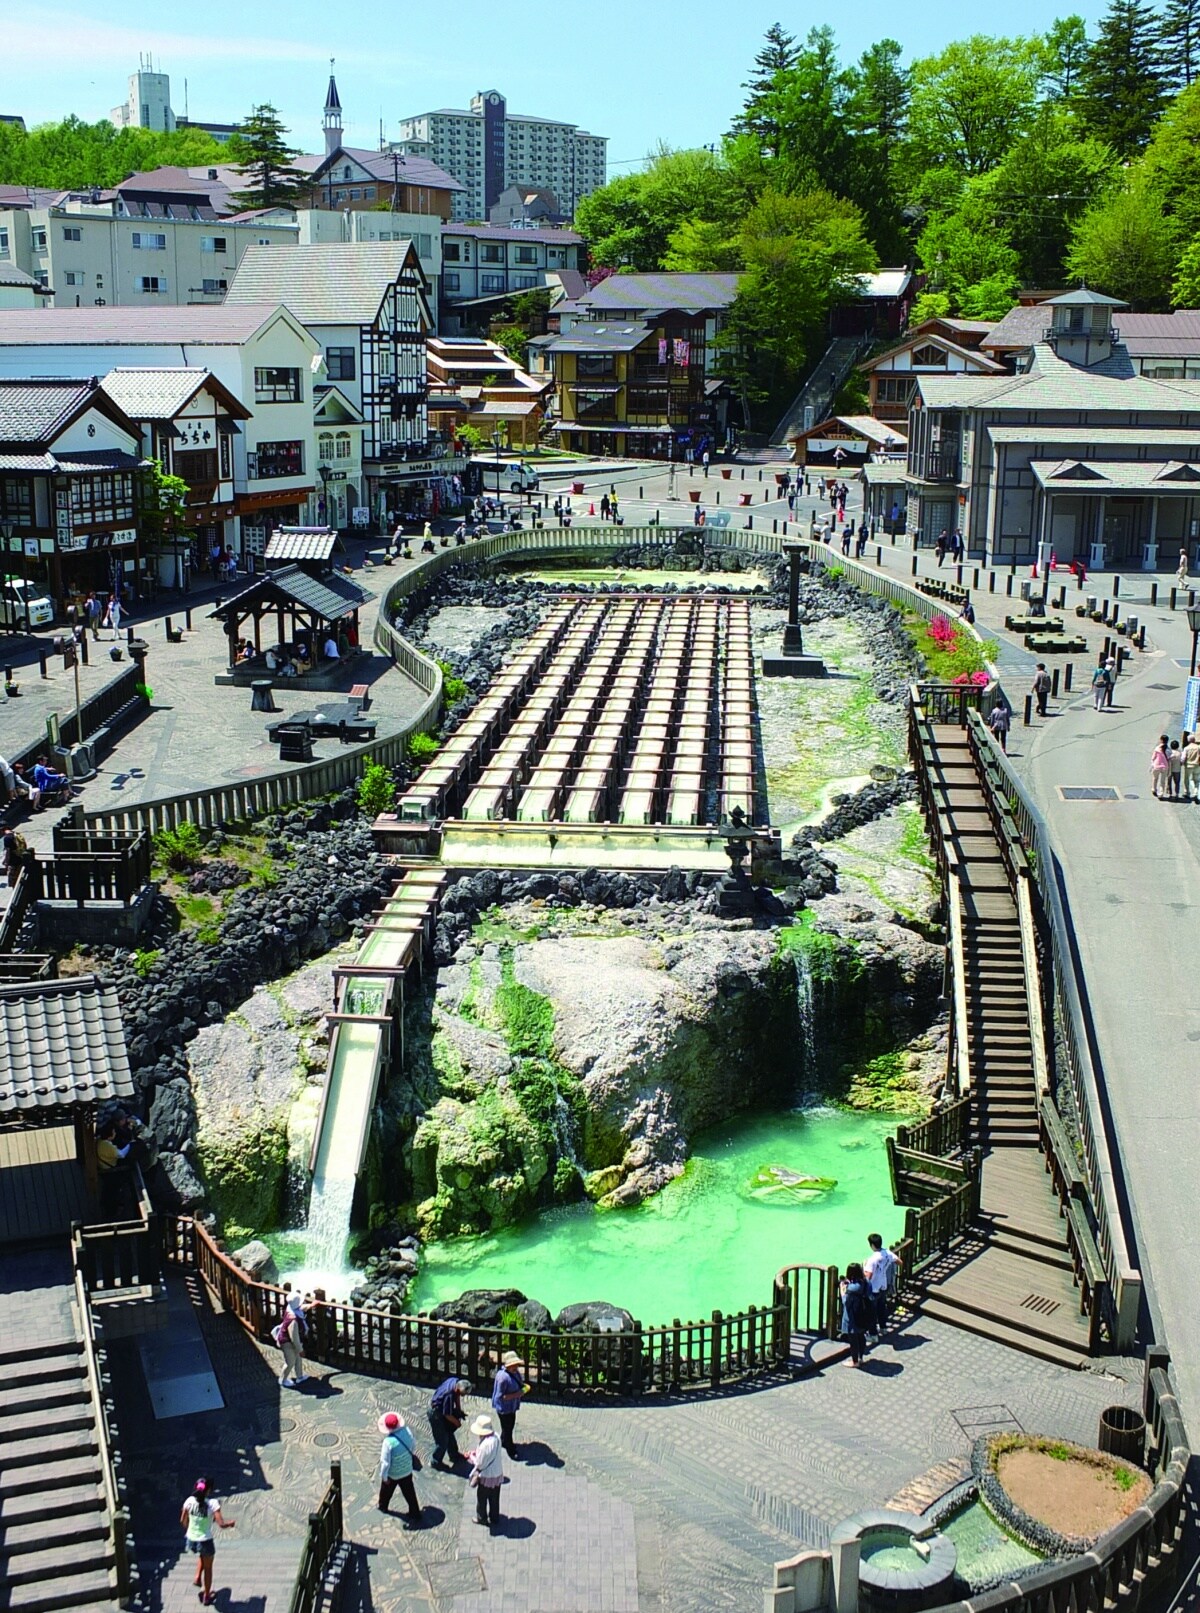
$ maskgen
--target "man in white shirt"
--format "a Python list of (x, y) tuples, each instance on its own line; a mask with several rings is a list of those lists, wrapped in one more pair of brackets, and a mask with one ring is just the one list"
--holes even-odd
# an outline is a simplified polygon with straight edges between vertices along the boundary
[(336, 641), (331, 634), (326, 640), (324, 644), (323, 651), (324, 657), (328, 660), (336, 660), (340, 658), (338, 648)]
[(867, 1236), (871, 1252), (863, 1267), (868, 1282), (875, 1313), (875, 1338), (883, 1332), (889, 1319), (889, 1292), (899, 1264), (896, 1256), (884, 1246), (882, 1236), (876, 1232)]

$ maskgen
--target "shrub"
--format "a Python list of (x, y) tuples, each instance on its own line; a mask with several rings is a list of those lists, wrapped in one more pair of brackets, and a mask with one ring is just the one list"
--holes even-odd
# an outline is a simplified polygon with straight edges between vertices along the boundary
[(360, 809), (371, 818), (391, 809), (395, 801), (395, 786), (388, 768), (380, 763), (368, 763), (358, 785), (357, 799)]
[(135, 693), (149, 704), (153, 702), (154, 694), (154, 690), (142, 682), (135, 685)]
[(142, 949), (136, 949), (133, 956), (133, 967), (136, 974), (142, 979), (146, 979), (160, 958), (160, 951), (156, 949), (150, 950)]
[(185, 820), (174, 829), (164, 829), (157, 832), (152, 840), (158, 859), (173, 871), (185, 871), (196, 867), (201, 860), (203, 845), (199, 832), (195, 824)]
[(409, 759), (415, 764), (423, 764), (431, 759), (437, 752), (439, 748), (439, 742), (433, 735), (422, 731), (413, 734), (409, 739), (407, 748)]
[(455, 675), (448, 662), (438, 660), (438, 665), (443, 675), (443, 691), (445, 700), (448, 705), (453, 705), (463, 698), (467, 692), (467, 685), (464, 679)]

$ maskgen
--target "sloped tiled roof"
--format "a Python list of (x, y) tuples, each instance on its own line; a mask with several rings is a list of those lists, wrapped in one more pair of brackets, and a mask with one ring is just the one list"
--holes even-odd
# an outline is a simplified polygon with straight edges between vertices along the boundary
[(373, 596), (350, 579), (335, 572), (318, 579), (311, 577), (297, 565), (293, 564), (263, 575), (242, 592), (210, 614), (212, 618), (222, 619), (238, 609), (245, 615), (246, 602), (258, 596), (273, 598), (279, 596), (312, 612), (325, 621), (335, 621), (359, 608)]
[(408, 239), (395, 242), (340, 242), (254, 246), (247, 249), (227, 291), (225, 307), (282, 301), (303, 324), (372, 324), (388, 289), (401, 273), (412, 246)]
[(1155, 411), (1171, 413), (1200, 413), (1200, 381), (1150, 379), (1135, 372), (1125, 349), (1116, 347), (1111, 358), (1083, 369), (1058, 357), (1047, 343), (1034, 346), (1030, 370), (1017, 375), (1000, 377), (917, 376), (918, 387), (925, 405), (935, 408), (977, 408), (986, 410), (1075, 411), (1086, 413), (1117, 411)]
[(11, 263), (0, 263), (0, 285), (9, 286), (26, 287), (38, 289), (39, 284), (35, 277)]
[(61, 980), (41, 981), (0, 987), (0, 1043), (7, 1055), (0, 1063), (0, 1116), (133, 1097), (134, 1093), (116, 989), (102, 984), (92, 975)]
[(264, 556), (265, 561), (285, 560), (290, 562), (313, 561), (324, 561), (330, 558), (338, 539), (337, 532), (327, 528), (274, 530), (268, 541)]
[(132, 420), (172, 420), (206, 385), (236, 418), (251, 418), (251, 413), (207, 369), (196, 367), (150, 367), (142, 368), (116, 367), (104, 377), (103, 389)]
[(276, 303), (243, 303), (239, 305), (171, 305), (140, 308), (120, 306), (42, 309), (33, 316), (26, 310), (0, 310), (0, 347), (87, 345), (213, 343), (238, 345), (246, 341), (278, 311)]
[(96, 390), (96, 382), (88, 380), (0, 380), (0, 444), (32, 446), (49, 445)]
[(442, 238), (462, 236), (484, 241), (508, 241), (526, 244), (543, 244), (551, 246), (577, 245), (582, 243), (582, 236), (572, 230), (564, 228), (549, 228), (537, 229), (487, 224), (461, 224), (454, 221), (442, 224)]
[(649, 312), (670, 309), (698, 310), (724, 308), (731, 304), (736, 294), (739, 277), (736, 273), (664, 273), (614, 274), (601, 281), (579, 299), (581, 305), (595, 312), (611, 309), (634, 310)]
[(1074, 491), (1110, 492), (1123, 494), (1168, 492), (1175, 485), (1182, 494), (1195, 497), (1200, 484), (1200, 465), (1171, 460), (1134, 461), (1129, 460), (1048, 461), (1032, 460), (1029, 468), (1040, 485), (1066, 487)]

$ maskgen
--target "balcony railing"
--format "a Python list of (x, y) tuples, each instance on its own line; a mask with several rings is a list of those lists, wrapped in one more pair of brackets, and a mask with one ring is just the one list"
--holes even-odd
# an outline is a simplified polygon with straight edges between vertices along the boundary
[(960, 478), (961, 461), (958, 444), (947, 447), (934, 446), (926, 453), (922, 461), (918, 462), (917, 473), (921, 480), (932, 482), (957, 483)]

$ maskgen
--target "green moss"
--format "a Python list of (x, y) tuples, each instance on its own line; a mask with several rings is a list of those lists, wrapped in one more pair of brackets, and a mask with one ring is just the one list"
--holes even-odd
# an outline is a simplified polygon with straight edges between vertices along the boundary
[(806, 908), (794, 925), (781, 927), (777, 932), (777, 961), (793, 963), (797, 953), (808, 954), (810, 970), (815, 977), (831, 979), (841, 975), (850, 980), (857, 979), (864, 970), (858, 951), (858, 943), (852, 938), (833, 935), (817, 928), (815, 916)]
[(507, 947), (501, 957), (502, 981), (494, 996), (494, 1006), (511, 1052), (517, 1058), (530, 1057), (548, 1060), (553, 1057), (554, 1014), (551, 1000), (516, 981), (512, 949)]
[(202, 1133), (198, 1150), (201, 1171), (211, 1199), (223, 1224), (252, 1230), (255, 1234), (277, 1228), (286, 1184), (288, 1149), (286, 1118), (236, 1128), (231, 1125), (219, 1138)]
[(930, 853), (928, 835), (920, 809), (914, 806), (904, 811), (898, 853), (900, 857), (928, 872), (936, 871), (936, 864)]
[(894, 1052), (875, 1057), (854, 1074), (844, 1101), (846, 1107), (857, 1110), (894, 1114), (912, 1117), (928, 1115), (932, 1106), (930, 1096), (924, 1091), (917, 1073), (908, 1068), (906, 1055)]

